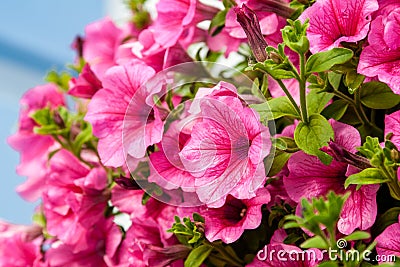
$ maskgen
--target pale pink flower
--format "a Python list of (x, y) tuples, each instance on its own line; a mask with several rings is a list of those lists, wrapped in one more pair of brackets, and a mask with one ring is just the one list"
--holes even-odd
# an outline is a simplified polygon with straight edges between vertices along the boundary
[(399, 222), (397, 222), (388, 226), (375, 240), (377, 242), (376, 247), (377, 253), (383, 258), (382, 256), (393, 257), (393, 256), (400, 257), (400, 215), (399, 217)]
[[(283, 179), (284, 184), (289, 195), (294, 201), (299, 202), (301, 198), (308, 198), (317, 197), (326, 195), (329, 191), (333, 191), (339, 194), (343, 194), (347, 191), (352, 192), (344, 205), (338, 224), (339, 231), (345, 234), (349, 234), (357, 228), (365, 230), (372, 226), (376, 218), (377, 210), (376, 195), (379, 185), (365, 185), (356, 191), (356, 186), (352, 185), (345, 191), (344, 184), (350, 170), (354, 173), (353, 167), (345, 163), (333, 160), (331, 164), (327, 166), (320, 162), (318, 158), (314, 156), (308, 155), (301, 151), (296, 153), (289, 159), (288, 163), (289, 175)], [(360, 136), (357, 130), (351, 126), (339, 122), (331, 121), (335, 134), (335, 142), (352, 153), (356, 152), (355, 148), (360, 146)]]
[(363, 39), (367, 36), (371, 19), (371, 14), (378, 9), (378, 4), (377, 0), (317, 0), (313, 5), (305, 10), (299, 18), (303, 23), (308, 17), (310, 20), (310, 25), (307, 31), (307, 36), (310, 42), (310, 52), (315, 53), (331, 49), (335, 47), (339, 47), (341, 42), (357, 42)]
[(265, 180), (265, 173), (263, 160), (269, 152), (271, 147), (268, 129), (260, 123), (258, 115), (251, 109), (245, 106), (235, 91), (235, 87), (227, 83), (220, 83), (213, 88), (209, 89), (209, 95), (204, 94), (200, 89), (193, 102), (190, 112), (197, 113), (199, 120), (194, 124), (190, 139), (182, 149), (180, 153), (181, 160), (186, 170), (196, 177), (195, 182), (195, 189), (200, 201), (211, 207), (219, 207), (223, 205), (228, 194), (240, 199), (249, 199), (255, 196), (255, 191), (260, 188)]
[(400, 37), (400, 27), (399, 23), (400, 17), (400, 5), (398, 2), (397, 5), (393, 4), (386, 14), (377, 16), (371, 23), (371, 30), (368, 36), (368, 44), (362, 51), (358, 68), (358, 72), (367, 76), (372, 77), (378, 76), (378, 79), (383, 82), (387, 83), (396, 94), (400, 94), (400, 46), (398, 41)]
[(17, 174), (28, 177), (27, 181), (18, 187), (17, 190), (22, 197), (30, 201), (35, 201), (40, 195), (43, 188), (46, 166), (49, 150), (56, 149), (54, 139), (50, 136), (35, 134), (34, 129), (37, 125), (35, 121), (30, 117), (35, 111), (48, 107), (54, 109), (59, 106), (64, 106), (65, 104), (63, 95), (54, 84), (47, 84), (34, 87), (24, 94), (20, 101), (21, 108), (20, 112), (18, 130), (14, 135), (10, 136), (7, 140), (11, 147), (20, 152), (20, 163), (17, 168)]
[(103, 216), (107, 204), (108, 194), (104, 191), (107, 184), (107, 175), (103, 167), (96, 167), (91, 170), (67, 150), (60, 150), (51, 158), (49, 171), (46, 180), (46, 187), (43, 193), (43, 208), (47, 221), (47, 229), (49, 233), (61, 240), (66, 244), (73, 245), (77, 251), (85, 249), (90, 242), (86, 237), (87, 229), (96, 224)]
[(222, 207), (216, 208), (208, 208), (204, 207), (201, 213), (205, 218), (205, 236), (210, 241), (221, 240), (226, 243), (232, 243), (239, 239), (245, 230), (257, 228), (260, 224), (262, 219), (262, 213), (261, 208), (263, 204), (267, 204), (270, 200), (270, 195), (267, 189), (263, 188), (257, 190), (255, 198), (248, 199), (238, 199), (230, 195), (226, 198), (226, 202)]
[[(124, 165), (125, 160), (127, 153), (136, 158), (140, 158), (144, 156), (148, 146), (160, 141), (163, 130), (163, 125), (157, 109), (152, 107), (152, 95), (159, 92), (154, 92), (154, 88), (139, 90), (140, 87), (155, 74), (154, 70), (143, 63), (136, 61), (131, 61), (125, 65), (112, 67), (104, 77), (103, 84), (104, 88), (98, 91), (94, 96), (88, 106), (88, 110), (85, 119), (91, 123), (93, 127), (93, 134), (99, 138), (98, 149), (102, 162), (107, 166), (118, 167)], [(123, 132), (124, 134), (124, 145), (123, 142)]]

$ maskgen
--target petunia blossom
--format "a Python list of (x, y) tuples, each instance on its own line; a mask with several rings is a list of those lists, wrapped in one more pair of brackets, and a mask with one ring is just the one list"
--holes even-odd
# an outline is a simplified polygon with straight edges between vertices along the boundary
[[(299, 202), (301, 198), (309, 198), (325, 195), (331, 190), (339, 194), (343, 194), (347, 191), (344, 189), (344, 183), (348, 175), (348, 170), (359, 171), (354, 169), (354, 167), (334, 159), (331, 164), (327, 166), (320, 162), (318, 158), (314, 156), (308, 155), (300, 151), (293, 155), (288, 162), (289, 175), (283, 179), (288, 194), (294, 201)], [(344, 205), (338, 224), (339, 231), (345, 234), (349, 234), (358, 228), (365, 230), (372, 226), (376, 218), (377, 210), (376, 195), (379, 185), (366, 185), (357, 190), (353, 184), (346, 190), (351, 192), (351, 193)], [(331, 121), (335, 134), (335, 142), (349, 151), (354, 153), (356, 147), (360, 146), (360, 136), (357, 130), (351, 126), (339, 122)]]
[(157, 18), (153, 24), (148, 29), (153, 32), (155, 42), (165, 48), (171, 47), (175, 45), (179, 42), (185, 49), (197, 39), (201, 38), (197, 29), (197, 24), (204, 20), (211, 20), (213, 17), (219, 10), (214, 7), (206, 5), (197, 0), (162, 0), (156, 6), (158, 14)]
[(371, 31), (368, 36), (368, 44), (361, 53), (358, 68), (358, 72), (369, 77), (373, 77), (377, 76), (380, 81), (387, 83), (396, 94), (400, 94), (400, 46), (398, 41), (400, 37), (400, 27), (399, 23), (400, 17), (400, 4), (398, 2), (389, 13), (380, 15), (373, 20), (371, 24)]
[(41, 253), (41, 244), (43, 241), (41, 227), (34, 225), (28, 226), (11, 224), (0, 220), (0, 266), (27, 266), (40, 267), (45, 266), (42, 260), (43, 256)]
[(87, 98), (92, 98), (92, 97), (98, 90), (102, 88), (102, 86), (101, 82), (94, 73), (91, 69), (89, 64), (87, 63), (86, 63), (83, 68), (81, 72), (77, 78), (71, 78), (71, 79), (69, 83), (70, 90), (69, 88), (68, 94), (69, 94), (76, 97)]
[(271, 147), (268, 129), (260, 123), (258, 115), (252, 109), (245, 107), (235, 92), (236, 88), (228, 83), (221, 83), (210, 89), (210, 94), (193, 100), (191, 111), (201, 110), (197, 115), (201, 119), (194, 124), (190, 139), (182, 149), (180, 153), (181, 160), (186, 170), (196, 177), (195, 182), (195, 190), (200, 200), (210, 207), (221, 207), (228, 193), (239, 199), (249, 199), (255, 196), (255, 191), (261, 187), (266, 178), (263, 160), (269, 152)]
[(384, 130), (385, 136), (391, 133), (393, 134), (390, 139), (397, 147), (399, 150), (400, 148), (400, 111), (397, 111), (389, 115), (386, 115), (385, 120), (385, 132)]
[(261, 206), (268, 203), (271, 198), (267, 189), (261, 188), (256, 192), (256, 196), (254, 198), (241, 200), (229, 195), (228, 196), (224, 205), (218, 208), (204, 208), (201, 213), (205, 218), (205, 236), (210, 242), (220, 239), (226, 243), (230, 243), (234, 242), (240, 238), (244, 231), (244, 230), (257, 228), (260, 224), (262, 219), (262, 215)]
[(307, 36), (310, 42), (310, 51), (313, 53), (324, 51), (335, 47), (339, 47), (341, 42), (356, 42), (365, 38), (368, 34), (372, 13), (378, 9), (378, 0), (317, 0), (313, 5), (305, 10), (299, 18), (303, 23), (306, 19), (310, 19), (310, 25), (307, 31)]
[(20, 152), (20, 163), (17, 168), (17, 174), (28, 177), (27, 181), (18, 186), (17, 190), (22, 197), (30, 201), (35, 201), (40, 195), (42, 191), (44, 183), (44, 178), (46, 171), (46, 167), (49, 151), (59, 148), (51, 136), (41, 135), (34, 133), (34, 127), (38, 126), (34, 120), (30, 116), (36, 111), (48, 107), (54, 109), (59, 106), (65, 106), (64, 96), (62, 94), (54, 84), (46, 84), (32, 88), (24, 94), (20, 101), (21, 108), (19, 120), (18, 131), (7, 140), (11, 147)]
[(107, 204), (108, 194), (105, 190), (107, 183), (107, 175), (103, 167), (97, 167), (90, 169), (82, 163), (73, 155), (68, 150), (60, 150), (51, 158), (49, 171), (46, 180), (46, 187), (43, 193), (43, 210), (47, 220), (47, 230), (51, 235), (56, 236), (65, 244), (72, 245), (78, 251), (86, 249), (90, 242), (86, 238), (86, 231), (102, 219)]
[[(127, 153), (136, 158), (144, 157), (147, 146), (159, 142), (161, 138), (163, 130), (163, 124), (159, 116), (157, 109), (153, 109), (147, 102), (151, 95), (158, 92), (150, 92), (138, 89), (155, 74), (154, 70), (141, 62), (133, 60), (126, 64), (121, 66), (115, 66), (108, 71), (104, 79), (103, 84), (104, 88), (98, 91), (94, 96), (88, 106), (88, 111), (85, 117), (93, 126), (93, 134), (99, 138), (98, 150), (102, 161), (106, 166), (118, 167), (124, 164)], [(124, 145), (123, 142), (123, 132), (124, 134)]]
[(399, 217), (399, 221), (386, 227), (385, 230), (375, 239), (376, 243), (377, 241), (376, 248), (378, 255), (380, 255), (382, 259), (386, 256), (387, 257), (394, 257), (392, 256), (400, 257), (400, 215)]

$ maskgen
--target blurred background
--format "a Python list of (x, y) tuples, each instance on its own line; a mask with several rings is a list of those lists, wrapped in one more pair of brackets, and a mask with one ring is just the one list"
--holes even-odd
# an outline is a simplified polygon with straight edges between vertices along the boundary
[(69, 46), (77, 34), (83, 35), (85, 25), (108, 15), (117, 21), (122, 20), (127, 15), (124, 7), (123, 0), (86, 0), (82, 1), (76, 0), (63, 1), (45, 0), (14, 0), (12, 1), (1, 1), (0, 6), (0, 123), (0, 162), (1, 166), (0, 187), (0, 218), (12, 223), (29, 224), (35, 207), (38, 203), (29, 203), (24, 201), (15, 191), (16, 186), (22, 183), (26, 179), (16, 174), (15, 169), (19, 161), (19, 155), (7, 145), (6, 138), (16, 131), (19, 108), (19, 100), (25, 91), (36, 85), (43, 84), (46, 73), (51, 69), (62, 70), (67, 63), (73, 62), (75, 55)]

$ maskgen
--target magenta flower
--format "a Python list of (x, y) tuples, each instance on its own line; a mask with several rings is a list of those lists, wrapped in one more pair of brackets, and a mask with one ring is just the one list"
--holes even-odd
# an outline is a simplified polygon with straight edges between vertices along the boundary
[(51, 136), (34, 134), (33, 130), (37, 125), (30, 115), (36, 111), (47, 107), (54, 109), (59, 106), (65, 106), (64, 97), (54, 84), (47, 84), (32, 88), (23, 95), (20, 102), (21, 107), (19, 121), (18, 131), (7, 140), (11, 147), (20, 152), (20, 163), (17, 169), (17, 174), (28, 177), (27, 181), (19, 186), (17, 190), (22, 197), (30, 201), (35, 201), (40, 195), (43, 189), (44, 181), (44, 176), (46, 172), (46, 166), (49, 150), (58, 148), (54, 140)]
[(82, 71), (77, 78), (71, 78), (71, 79), (69, 83), (70, 90), (69, 88), (68, 94), (69, 94), (76, 97), (86, 98), (90, 99), (98, 90), (102, 88), (102, 84), (101, 82), (94, 73), (91, 69), (89, 64), (86, 63), (83, 68)]
[(257, 228), (260, 224), (262, 219), (262, 215), (261, 206), (268, 203), (270, 200), (270, 195), (267, 189), (261, 188), (256, 193), (256, 197), (249, 199), (238, 199), (230, 195), (226, 198), (226, 202), (222, 207), (216, 208), (208, 208), (204, 207), (201, 214), (205, 216), (205, 236), (211, 242), (219, 239), (226, 243), (232, 243), (239, 239), (242, 234), (243, 234), (244, 230)]
[[(106, 219), (104, 218), (97, 222), (96, 226), (88, 229), (85, 233), (85, 238), (90, 241), (84, 249), (77, 250), (75, 246), (56, 241), (52, 243), (50, 247), (46, 252), (46, 263), (50, 266), (54, 267), (71, 266), (75, 267), (82, 266), (97, 266), (101, 267), (112, 266), (118, 266), (117, 264), (112, 265), (119, 260), (116, 259), (118, 246), (120, 245), (122, 238), (122, 233), (118, 226), (113, 223), (111, 219)], [(105, 263), (112, 263), (111, 265)]]
[(201, 202), (206, 204), (210, 207), (220, 207), (224, 204), (226, 196), (230, 194), (239, 199), (249, 199), (255, 196), (255, 191), (262, 186), (266, 178), (263, 160), (269, 152), (271, 147), (268, 129), (260, 123), (258, 115), (251, 109), (243, 105), (235, 91), (237, 89), (232, 85), (221, 82), (210, 90), (210, 94), (199, 97), (203, 92), (199, 90), (189, 112), (196, 112), (199, 119), (193, 127), (190, 139), (180, 152), (181, 160), (186, 170), (196, 177), (195, 182), (195, 190)]
[(179, 127), (178, 122), (174, 122), (170, 125), (166, 134), (164, 134), (162, 141), (158, 144), (160, 151), (155, 152), (150, 155), (151, 169), (151, 173), (149, 177), (149, 182), (154, 182), (165, 189), (170, 190), (180, 188), (184, 191), (189, 192), (195, 192), (195, 177), (190, 174), (185, 168), (179, 156), (180, 152), (190, 137), (190, 135), (185, 133)]
[(114, 24), (110, 18), (104, 18), (104, 19), (94, 22), (86, 26), (85, 31), (85, 36), (83, 44), (83, 59), (90, 64), (91, 68), (97, 77), (98, 77), (101, 81), (107, 69), (115, 65), (116, 65), (115, 58), (115, 54), (116, 50), (121, 43), (123, 38), (121, 35), (124, 32)]
[(392, 256), (400, 257), (400, 215), (399, 217), (399, 222), (393, 224), (387, 227), (375, 240), (377, 242), (376, 247), (376, 248), (378, 255), (389, 257), (394, 257)]
[(397, 111), (389, 115), (386, 115), (385, 120), (385, 132), (384, 130), (385, 136), (390, 133), (392, 133), (393, 134), (390, 140), (396, 145), (399, 150), (400, 148), (400, 126), (399, 128), (400, 122), (400, 111)]
[(371, 14), (378, 9), (378, 4), (377, 0), (317, 0), (314, 4), (303, 12), (299, 19), (304, 22), (308, 17), (310, 20), (310, 25), (307, 31), (307, 36), (310, 42), (310, 51), (313, 53), (328, 50), (335, 47), (339, 47), (341, 42), (356, 42), (362, 40), (367, 36), (371, 19)]
[(371, 24), (371, 31), (368, 36), (368, 45), (363, 50), (360, 56), (360, 61), (358, 67), (358, 72), (367, 76), (372, 77), (378, 76), (378, 79), (383, 82), (387, 83), (396, 94), (400, 94), (400, 46), (398, 41), (400, 37), (400, 27), (399, 23), (400, 17), (400, 5), (398, 2), (397, 5), (390, 5), (393, 9), (386, 13), (375, 18)]
[[(301, 198), (309, 198), (325, 195), (331, 190), (337, 193), (345, 193), (344, 183), (350, 171), (354, 170), (355, 168), (345, 163), (335, 160), (328, 166), (321, 163), (317, 157), (308, 155), (303, 152), (298, 152), (289, 159), (288, 163), (289, 175), (283, 179), (284, 184), (289, 195), (294, 201), (299, 202)], [(350, 196), (345, 203), (338, 224), (338, 230), (344, 234), (349, 234), (357, 228), (365, 230), (372, 226), (375, 220), (377, 212), (376, 193), (380, 185), (366, 185), (357, 190), (355, 186), (350, 186), (347, 191), (351, 192)], [(331, 121), (335, 134), (335, 143), (341, 146), (351, 152), (356, 153), (355, 147), (360, 146), (360, 136), (357, 130), (351, 126), (339, 122)]]
[[(125, 160), (127, 153), (136, 158), (144, 157), (147, 146), (159, 142), (163, 131), (163, 124), (159, 116), (157, 109), (153, 109), (147, 100), (153, 94), (158, 92), (148, 92), (145, 90), (138, 90), (147, 80), (156, 73), (153, 69), (138, 61), (132, 61), (122, 66), (117, 66), (110, 69), (105, 76), (103, 83), (104, 88), (97, 92), (92, 99), (88, 106), (88, 110), (85, 119), (93, 125), (93, 134), (99, 138), (98, 149), (103, 164), (114, 167), (118, 167), (124, 165)], [(124, 146), (122, 139), (124, 128)]]
[(60, 150), (51, 158), (49, 172), (46, 178), (46, 187), (43, 193), (43, 208), (47, 221), (47, 229), (49, 233), (61, 240), (66, 244), (74, 246), (76, 250), (84, 250), (90, 241), (85, 239), (87, 230), (103, 218), (103, 214), (107, 204), (108, 194), (105, 190), (107, 183), (107, 175), (103, 167), (98, 167), (91, 169), (84, 165), (74, 156), (66, 150)]
[(197, 24), (204, 20), (211, 20), (219, 10), (213, 7), (204, 4), (197, 0), (163, 0), (158, 2), (157, 7), (157, 18), (154, 23), (154, 24), (148, 28), (153, 32), (155, 41), (161, 46), (165, 48), (171, 47), (175, 45), (179, 42), (185, 49), (197, 39), (200, 31), (197, 30)]
[(38, 226), (33, 225), (31, 226), (15, 225), (0, 221), (0, 266), (29, 266), (38, 267), (45, 266), (42, 261), (42, 257), (40, 245), (43, 240), (41, 237), (42, 229)]

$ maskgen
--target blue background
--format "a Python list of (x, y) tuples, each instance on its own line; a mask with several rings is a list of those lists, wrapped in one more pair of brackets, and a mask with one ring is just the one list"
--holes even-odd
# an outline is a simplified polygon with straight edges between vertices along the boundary
[[(79, 1), (75, 0), (64, 1), (44, 0), (15, 0), (11, 1), (1, 1), (0, 6), (0, 123), (0, 165), (1, 169), (0, 182), (0, 219), (15, 223), (29, 224), (35, 207), (37, 203), (27, 203), (15, 193), (16, 186), (24, 181), (26, 177), (20, 177), (14, 172), (19, 160), (19, 155), (7, 145), (6, 138), (16, 131), (20, 97), (28, 89), (44, 82), (43, 78), (47, 71), (55, 68), (61, 70), (66, 63), (74, 61), (74, 53), (70, 48), (71, 43), (77, 34), (83, 34), (85, 25), (104, 16), (111, 7), (106, 1), (92, 0)], [(113, 4), (120, 1), (112, 0)]]

